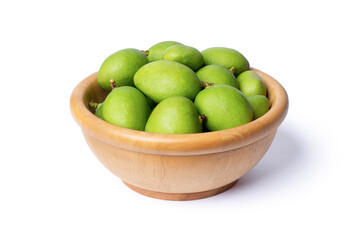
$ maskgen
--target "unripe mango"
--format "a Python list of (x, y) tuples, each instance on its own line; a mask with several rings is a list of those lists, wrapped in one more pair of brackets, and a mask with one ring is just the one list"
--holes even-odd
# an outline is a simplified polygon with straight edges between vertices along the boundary
[(192, 101), (185, 97), (177, 96), (165, 99), (161, 102), (155, 107), (148, 120), (145, 129), (146, 132), (161, 133), (181, 134), (198, 133), (202, 132), (202, 121), (194, 104)]
[(200, 114), (204, 114), (206, 117), (205, 126), (211, 131), (215, 131), (227, 129), (239, 126), (247, 123), (253, 120), (253, 112), (251, 107), (248, 101), (244, 95), (237, 89), (233, 87), (226, 85), (215, 85), (207, 88), (201, 91), (196, 97), (194, 102)]
[(104, 60), (98, 72), (97, 81), (99, 85), (103, 88), (108, 91), (112, 90), (111, 84), (108, 82), (112, 79), (115, 79), (116, 86), (134, 86), (133, 79), (135, 73), (139, 68), (148, 63), (148, 59), (144, 53), (136, 49), (128, 48), (129, 49), (124, 49), (114, 53)]
[(270, 106), (268, 98), (262, 95), (254, 95), (247, 97), (247, 98), (253, 110), (254, 114), (254, 119), (260, 118), (262, 116), (267, 112), (268, 112)]
[(251, 70), (247, 70), (249, 71), (244, 71), (244, 72), (237, 76), (237, 79), (239, 86), (240, 91), (246, 96), (258, 95), (262, 95), (266, 96), (267, 92), (266, 86), (264, 82), (259, 75), (255, 72)]
[(225, 67), (218, 65), (206, 65), (198, 70), (196, 73), (198, 77), (202, 82), (206, 83), (210, 83), (214, 85), (227, 85), (232, 86), (236, 88), (238, 88), (238, 83), (235, 76), (234, 75), (230, 70), (225, 68)]
[(166, 49), (171, 46), (176, 45), (181, 45), (181, 43), (174, 41), (164, 41), (156, 44), (149, 48), (147, 57), (150, 63), (151, 62), (161, 60), (163, 59), (163, 55)]
[(204, 58), (205, 65), (219, 65), (223, 66), (228, 69), (234, 66), (235, 70), (235, 74), (236, 76), (242, 72), (249, 69), (249, 63), (247, 59), (239, 52), (236, 50), (230, 48), (220, 47), (212, 47), (214, 48), (209, 48), (204, 50), (201, 52)]
[(133, 87), (127, 86), (122, 87), (114, 88), (109, 94), (106, 98), (103, 104), (103, 116), (104, 120), (115, 125), (126, 128), (137, 130), (144, 131), (146, 122), (149, 116), (151, 111), (147, 100), (145, 96), (137, 89)]
[(163, 58), (165, 60), (173, 61), (181, 63), (187, 66), (193, 70), (194, 71), (198, 70), (204, 64), (204, 60), (202, 54), (196, 49), (192, 47), (183, 45), (173, 45), (166, 49), (164, 53)]
[(201, 89), (201, 82), (193, 71), (189, 68), (182, 64), (176, 62), (163, 60), (149, 63), (150, 64), (145, 65), (136, 72), (134, 79), (135, 86), (151, 99), (157, 103), (158, 103), (167, 98), (175, 96), (181, 96), (189, 98), (192, 101)]

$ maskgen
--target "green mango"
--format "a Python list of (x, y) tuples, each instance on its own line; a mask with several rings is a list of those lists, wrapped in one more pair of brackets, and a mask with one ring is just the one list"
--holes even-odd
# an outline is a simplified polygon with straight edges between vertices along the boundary
[(198, 70), (204, 64), (204, 60), (202, 54), (196, 49), (192, 47), (183, 45), (175, 45), (168, 47), (165, 51), (163, 55), (163, 59), (166, 60), (178, 62), (183, 64), (187, 66), (193, 70), (194, 71)]
[(198, 70), (196, 73), (198, 77), (202, 82), (207, 83), (211, 83), (214, 85), (228, 85), (233, 87), (238, 88), (238, 83), (235, 76), (234, 75), (230, 70), (222, 66), (218, 65), (206, 65)]
[(146, 98), (139, 90), (133, 87), (128, 86), (124, 86), (113, 89), (106, 98), (103, 104), (103, 114), (104, 120), (112, 124), (122, 127), (137, 130), (143, 131), (145, 128), (146, 122), (151, 112), (150, 107)]
[(175, 134), (183, 134), (198, 133), (202, 132), (202, 121), (196, 107), (192, 101), (185, 97), (176, 96), (165, 99), (161, 102), (155, 107), (150, 116), (145, 127), (146, 132), (160, 133)]
[(91, 100), (88, 105), (89, 106), (89, 110), (95, 113), (96, 116), (102, 119), (103, 119), (103, 111), (102, 113), (103, 107), (103, 103), (93, 102), (95, 101)]
[(254, 95), (247, 97), (247, 98), (253, 110), (254, 114), (254, 119), (257, 119), (264, 115), (269, 110), (270, 106), (269, 101), (267, 97), (263, 95)]
[(172, 61), (160, 60), (145, 65), (139, 69), (136, 73), (134, 77), (134, 82), (136, 87), (151, 99), (157, 103), (158, 103), (167, 98), (174, 96), (183, 96), (193, 100), (201, 89), (201, 82), (193, 71), (189, 68), (182, 64)]
[(98, 72), (97, 81), (99, 85), (103, 88), (108, 91), (112, 91), (111, 84), (108, 82), (112, 79), (114, 79), (117, 87), (124, 86), (134, 86), (133, 79), (134, 74), (139, 68), (148, 63), (148, 59), (144, 53), (136, 49), (128, 48), (116, 52), (111, 55), (105, 59), (100, 68)]
[(206, 116), (205, 127), (211, 131), (217, 131), (236, 127), (247, 123), (253, 120), (253, 112), (251, 107), (248, 101), (244, 95), (237, 89), (233, 87), (226, 85), (217, 85), (208, 87), (201, 91), (196, 97), (194, 102), (200, 114), (204, 114)]
[(161, 60), (163, 59), (163, 55), (166, 49), (171, 46), (176, 45), (181, 45), (181, 43), (173, 41), (165, 41), (158, 43), (149, 48), (147, 57), (150, 62)]
[(105, 119), (103, 117), (103, 103), (100, 103), (96, 109), (95, 114), (95, 115), (101, 119)]
[(204, 50), (201, 52), (204, 58), (205, 65), (219, 65), (223, 66), (228, 69), (234, 67), (235, 69), (235, 74), (236, 76), (242, 72), (249, 69), (249, 63), (247, 59), (239, 52), (236, 50), (230, 48), (220, 47), (212, 47), (214, 48), (209, 48)]
[(240, 91), (246, 96), (258, 95), (262, 95), (266, 96), (267, 92), (266, 86), (264, 82), (260, 76), (255, 72), (251, 70), (248, 70), (243, 72), (237, 76), (237, 79), (239, 86)]

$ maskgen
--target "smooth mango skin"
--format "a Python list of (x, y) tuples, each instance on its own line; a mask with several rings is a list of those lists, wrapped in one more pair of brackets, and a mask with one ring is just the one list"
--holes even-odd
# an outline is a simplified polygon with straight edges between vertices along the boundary
[(155, 107), (150, 116), (145, 127), (146, 132), (160, 133), (175, 134), (183, 134), (198, 133), (202, 132), (202, 122), (199, 117), (197, 109), (192, 101), (185, 97), (177, 96), (165, 99), (161, 102)]
[(117, 87), (124, 86), (134, 86), (133, 77), (137, 70), (144, 65), (148, 63), (148, 59), (144, 53), (136, 49), (128, 48), (129, 49), (124, 49), (114, 53), (105, 59), (100, 68), (98, 72), (97, 81), (99, 85), (103, 88), (108, 91), (112, 91), (111, 84), (108, 82), (112, 79), (114, 79)]
[(171, 46), (176, 45), (181, 45), (181, 43), (174, 41), (164, 41), (156, 44), (149, 48), (149, 53), (147, 57), (150, 63), (151, 62), (161, 60), (163, 59), (163, 55), (166, 49)]
[(103, 120), (104, 119), (103, 116), (103, 103), (101, 103), (97, 108), (95, 112), (95, 115), (101, 119)]
[(192, 47), (183, 45), (173, 45), (166, 49), (163, 55), (163, 59), (166, 60), (178, 62), (183, 64), (187, 66), (193, 70), (194, 71), (198, 70), (200, 67), (204, 65), (204, 60), (202, 54), (196, 49)]
[(105, 100), (103, 104), (103, 114), (104, 120), (112, 124), (122, 127), (137, 130), (144, 131), (146, 123), (151, 111), (147, 100), (145, 96), (137, 89), (133, 87), (128, 86), (124, 86), (113, 89), (109, 94)]
[(244, 95), (237, 89), (233, 87), (226, 85), (217, 85), (215, 86), (207, 87), (198, 94), (194, 102), (200, 114), (204, 114), (206, 117), (205, 124), (207, 129), (211, 131), (216, 131), (233, 128), (247, 123), (253, 120), (253, 112), (251, 107), (248, 101)]
[(266, 96), (267, 92), (266, 86), (264, 82), (260, 76), (255, 72), (251, 70), (247, 70), (249, 71), (245, 71), (237, 76), (237, 79), (239, 86), (240, 91), (246, 96), (258, 95), (262, 95)]
[(233, 87), (238, 88), (238, 83), (236, 78), (232, 72), (228, 69), (222, 66), (218, 65), (206, 65), (198, 70), (196, 73), (199, 79), (203, 82), (212, 83), (215, 85), (228, 85)]
[(269, 101), (267, 97), (262, 95), (254, 95), (247, 97), (247, 98), (253, 110), (254, 114), (254, 119), (257, 119), (264, 115), (269, 110), (270, 106)]
[(235, 74), (236, 76), (242, 72), (249, 69), (249, 63), (247, 59), (239, 52), (236, 50), (230, 48), (220, 47), (212, 47), (214, 48), (209, 48), (204, 50), (201, 52), (204, 58), (205, 65), (219, 65), (223, 66), (228, 69), (232, 67), (235, 67)]
[(201, 83), (195, 73), (189, 68), (182, 64), (172, 61), (163, 60), (159, 61), (155, 61), (145, 65), (137, 71), (134, 77), (134, 82), (136, 87), (151, 99), (157, 103), (158, 103), (167, 98), (175, 96), (183, 96), (193, 100), (201, 89)]

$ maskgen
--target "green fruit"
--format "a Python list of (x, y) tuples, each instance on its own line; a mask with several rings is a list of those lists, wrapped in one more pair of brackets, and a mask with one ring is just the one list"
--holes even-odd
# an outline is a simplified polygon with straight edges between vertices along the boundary
[(103, 103), (99, 103), (95, 102), (92, 100), (91, 100), (88, 105), (89, 105), (89, 110), (92, 110), (90, 111), (95, 112), (95, 115), (100, 118), (103, 119)]
[(237, 76), (237, 79), (239, 86), (240, 91), (246, 96), (258, 95), (262, 95), (266, 96), (267, 92), (265, 83), (263, 81), (259, 75), (255, 72), (250, 70), (246, 71), (244, 71), (244, 72)]
[(192, 101), (185, 97), (176, 96), (165, 99), (161, 102), (155, 107), (148, 120), (145, 129), (146, 132), (160, 133), (177, 134), (183, 134), (198, 133), (202, 132), (202, 121), (194, 104)]
[(239, 52), (236, 50), (230, 48), (220, 47), (213, 47), (202, 51), (202, 53), (206, 65), (219, 65), (223, 66), (228, 69), (232, 67), (235, 67), (235, 75), (237, 75), (244, 71), (249, 69), (249, 63), (247, 59)]
[(162, 60), (149, 63), (144, 66), (137, 71), (134, 77), (134, 82), (136, 87), (155, 102), (158, 103), (167, 98), (174, 96), (183, 96), (193, 100), (201, 89), (201, 82), (193, 71), (189, 68), (182, 64), (176, 62), (170, 61)]
[(269, 101), (267, 97), (262, 95), (254, 95), (247, 97), (247, 98), (253, 110), (254, 114), (254, 119), (260, 118), (262, 116), (269, 110), (270, 106)]
[(147, 57), (150, 62), (161, 60), (163, 59), (163, 55), (166, 49), (171, 46), (176, 45), (182, 44), (174, 41), (163, 41), (152, 46), (148, 51), (149, 53)]
[(105, 119), (103, 117), (103, 103), (99, 104), (95, 112), (95, 115), (101, 119)]
[(230, 70), (222, 66), (218, 65), (208, 65), (199, 69), (196, 73), (198, 77), (202, 82), (211, 83), (215, 85), (227, 85), (232, 86), (236, 88), (238, 88), (238, 83), (235, 76), (234, 75)]
[(111, 84), (108, 82), (112, 79), (114, 79), (117, 87), (124, 86), (134, 86), (133, 79), (134, 74), (139, 68), (148, 63), (148, 59), (144, 53), (136, 49), (128, 48), (129, 49), (124, 49), (114, 53), (104, 60), (98, 72), (97, 80), (99, 85), (107, 91), (111, 91)]
[(124, 86), (113, 89), (109, 94), (105, 100), (103, 104), (103, 114), (104, 120), (115, 125), (126, 128), (144, 131), (146, 122), (150, 114), (150, 108), (147, 100), (145, 96), (137, 89), (133, 87), (128, 86)]
[(253, 120), (253, 112), (248, 101), (244, 95), (237, 89), (233, 87), (226, 85), (218, 85), (209, 87), (201, 91), (197, 96), (194, 102), (200, 114), (204, 114), (206, 117), (205, 126), (211, 131), (215, 131), (227, 129), (239, 126), (247, 123)]
[(166, 60), (178, 62), (183, 64), (187, 66), (193, 70), (194, 71), (198, 70), (204, 64), (204, 60), (202, 54), (196, 49), (192, 47), (183, 45), (173, 45), (166, 49), (163, 55), (163, 59)]

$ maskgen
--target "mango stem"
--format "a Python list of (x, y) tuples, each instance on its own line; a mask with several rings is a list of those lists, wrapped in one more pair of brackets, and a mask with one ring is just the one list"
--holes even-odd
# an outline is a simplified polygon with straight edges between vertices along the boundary
[(109, 80), (112, 90), (116, 88), (116, 86), (117, 88), (116, 83), (114, 79), (110, 79), (110, 82)]
[(88, 105), (89, 105), (90, 108), (94, 110), (95, 113), (98, 107), (99, 107), (101, 103), (93, 102), (95, 101), (91, 100)]
[(206, 120), (206, 115), (205, 114), (201, 114), (200, 116), (199, 114), (199, 117), (201, 124)]
[(233, 73), (234, 75), (236, 71), (236, 68), (234, 67), (229, 68), (229, 70)]
[(215, 84), (213, 83), (205, 82), (201, 82), (203, 88), (208, 88), (206, 87), (212, 86)]
[(147, 57), (149, 54), (149, 50), (141, 50), (141, 52), (145, 54)]

